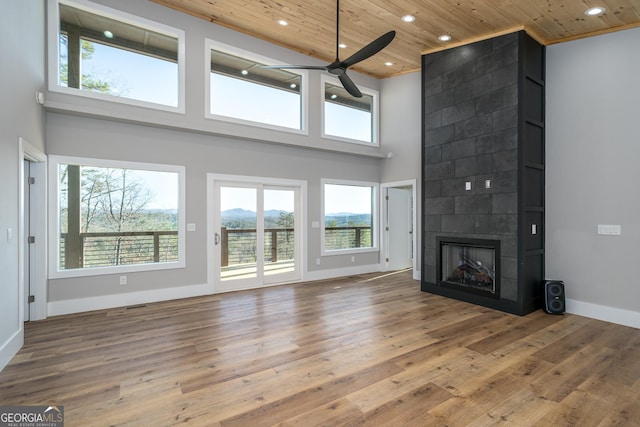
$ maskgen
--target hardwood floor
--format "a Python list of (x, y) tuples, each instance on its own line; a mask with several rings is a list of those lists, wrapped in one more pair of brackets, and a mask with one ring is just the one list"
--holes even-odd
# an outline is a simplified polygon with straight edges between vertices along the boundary
[(0, 405), (64, 405), (66, 426), (114, 425), (163, 426), (178, 424), (212, 426), (326, 425), (419, 426), (639, 426), (640, 422), (640, 330), (572, 315), (552, 316), (540, 311), (520, 317), (421, 292), (407, 272), (380, 277), (376, 274), (150, 304), (139, 308), (122, 308), (64, 316), (26, 324), (24, 348), (0, 374)]

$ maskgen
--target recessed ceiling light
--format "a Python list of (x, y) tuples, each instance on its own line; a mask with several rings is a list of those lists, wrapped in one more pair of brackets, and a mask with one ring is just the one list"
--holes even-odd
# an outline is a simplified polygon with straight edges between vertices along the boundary
[(294, 83), (291, 83), (290, 86), (290, 88), (294, 89), (298, 86)]
[(387, 66), (391, 66), (394, 64), (391, 62), (385, 62), (384, 65)]
[(282, 26), (287, 26), (288, 24), (287, 20), (281, 19), (277, 21), (278, 24)]
[(115, 36), (114, 35), (111, 31), (107, 30), (106, 29), (103, 33), (106, 38), (111, 39)]
[(343, 43), (341, 43), (338, 45), (340, 46), (338, 47), (343, 49), (347, 47), (347, 45)]
[(332, 94), (331, 97), (331, 99), (336, 99), (338, 96), (336, 94)]
[(449, 41), (450, 41), (452, 37), (450, 35), (446, 34), (445, 34), (438, 37), (439, 40), (444, 42)]
[(248, 70), (242, 70), (241, 73), (243, 75), (247, 75), (249, 74)]
[(594, 7), (587, 9), (585, 12), (586, 15), (591, 16), (598, 16), (603, 14), (606, 10), (604, 7)]
[(409, 23), (414, 22), (416, 20), (415, 16), (411, 15), (405, 15), (401, 18), (403, 22)]

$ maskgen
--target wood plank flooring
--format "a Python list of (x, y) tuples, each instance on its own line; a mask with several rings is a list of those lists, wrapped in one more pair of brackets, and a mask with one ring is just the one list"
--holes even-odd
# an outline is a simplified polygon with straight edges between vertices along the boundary
[(0, 405), (64, 405), (66, 426), (167, 426), (180, 424), (198, 426), (388, 426), (640, 426), (640, 330), (572, 315), (552, 316), (540, 311), (520, 317), (421, 292), (408, 272), (383, 276), (373, 274), (150, 304), (142, 307), (113, 309), (58, 317), (26, 324), (24, 348), (0, 374)]

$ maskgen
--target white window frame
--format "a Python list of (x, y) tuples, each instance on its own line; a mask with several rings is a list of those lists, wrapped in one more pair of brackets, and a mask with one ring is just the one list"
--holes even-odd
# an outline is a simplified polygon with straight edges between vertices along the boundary
[[(48, 0), (48, 20), (47, 47), (48, 59), (47, 63), (48, 71), (48, 87), (50, 91), (91, 99), (179, 113), (185, 114), (185, 78), (186, 74), (185, 39), (185, 31), (130, 14), (122, 11), (84, 0)], [(60, 27), (59, 4), (67, 5), (91, 13), (99, 15), (125, 23), (133, 26), (140, 27), (178, 39), (178, 103), (177, 107), (152, 102), (133, 99), (68, 87), (59, 85), (59, 39)]]
[[(379, 214), (380, 204), (379, 202), (380, 186), (378, 182), (356, 181), (335, 179), (321, 178), (321, 185), (321, 255), (324, 256), (374, 252), (378, 252), (379, 230)], [(334, 249), (326, 249), (325, 244), (325, 184), (368, 187), (372, 187), (372, 202), (371, 223), (372, 229), (371, 233), (372, 247), (356, 248)]]
[[(186, 219), (185, 186), (186, 170), (184, 166), (97, 159), (64, 156), (50, 155), (49, 160), (49, 218), (49, 278), (53, 279), (127, 273), (131, 272), (150, 271), (184, 268), (186, 264), (185, 256), (186, 228)], [(67, 164), (108, 168), (116, 168), (178, 173), (178, 261), (98, 267), (63, 270), (59, 269), (59, 241), (60, 225), (59, 164)]]
[(300, 75), (301, 79), (301, 90), (300, 94), (301, 98), (301, 129), (297, 129), (249, 120), (214, 114), (211, 113), (211, 59), (211, 51), (215, 50), (223, 52), (267, 65), (280, 65), (282, 62), (239, 48), (207, 38), (205, 41), (205, 52), (204, 56), (205, 60), (205, 118), (220, 121), (267, 129), (296, 134), (305, 135), (309, 135), (308, 125), (309, 121), (308, 106), (308, 99), (309, 85), (308, 72), (305, 70), (286, 70), (292, 73)]
[(325, 84), (328, 83), (333, 85), (342, 86), (338, 78), (322, 73), (321, 77), (320, 96), (321, 104), (320, 108), (321, 116), (321, 138), (356, 144), (368, 146), (379, 147), (379, 92), (375, 90), (358, 85), (358, 87), (362, 93), (373, 97), (372, 110), (372, 129), (371, 142), (364, 141), (325, 133)]

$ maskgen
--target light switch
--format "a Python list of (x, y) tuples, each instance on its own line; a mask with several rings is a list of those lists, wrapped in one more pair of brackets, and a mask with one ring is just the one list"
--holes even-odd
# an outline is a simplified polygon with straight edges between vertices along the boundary
[(9, 242), (13, 240), (13, 229), (11, 228), (7, 228), (7, 241)]
[(471, 188), (471, 183), (472, 182), (468, 181), (466, 182), (465, 183), (465, 189), (466, 191), (470, 191), (472, 187)]
[(196, 224), (192, 223), (188, 223), (190, 224), (187, 224), (187, 231), (191, 232), (195, 232), (196, 230)]
[(531, 233), (532, 235), (536, 235), (537, 233), (537, 226), (536, 224), (532, 224), (531, 227)]
[(485, 179), (485, 189), (490, 189), (491, 187), (491, 180), (487, 179), (486, 181)]

